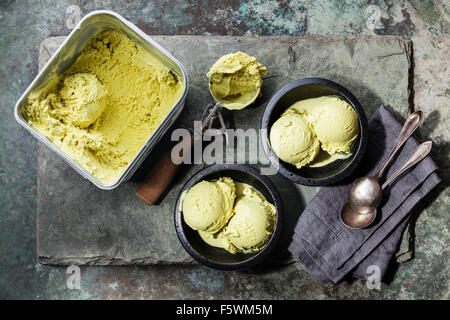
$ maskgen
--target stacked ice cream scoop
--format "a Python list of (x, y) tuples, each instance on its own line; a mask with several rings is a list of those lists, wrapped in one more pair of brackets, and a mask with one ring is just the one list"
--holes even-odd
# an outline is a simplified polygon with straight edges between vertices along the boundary
[(181, 208), (185, 223), (193, 229), (198, 231), (201, 238), (211, 246), (222, 248), (232, 253), (252, 253), (262, 250), (268, 242), (274, 230), (276, 218), (276, 210), (273, 204), (269, 203), (261, 193), (253, 187), (247, 184), (235, 181), (228, 177), (223, 177), (214, 181), (202, 181), (196, 184), (183, 195)]
[(316, 98), (306, 99), (297, 102), (290, 107), (274, 122), (270, 132), (270, 142), (274, 151), (281, 160), (294, 165), (298, 168), (305, 166), (318, 167), (328, 164), (338, 159), (346, 158), (352, 155), (354, 143), (359, 134), (358, 116), (353, 108), (344, 100), (336, 96), (323, 96)]

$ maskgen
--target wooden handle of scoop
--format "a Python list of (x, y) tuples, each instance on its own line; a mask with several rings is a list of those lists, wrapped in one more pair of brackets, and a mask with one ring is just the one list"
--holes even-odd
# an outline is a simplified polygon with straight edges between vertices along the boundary
[(136, 191), (136, 194), (141, 200), (150, 205), (155, 205), (160, 197), (165, 191), (175, 176), (181, 164), (176, 164), (172, 162), (171, 155), (173, 149), (177, 148), (181, 149), (179, 154), (183, 157), (183, 150), (187, 148), (190, 149), (193, 143), (193, 139), (187, 139), (189, 144), (182, 149), (182, 145), (187, 143), (184, 140), (180, 142), (162, 156), (154, 166), (144, 180), (138, 187)]

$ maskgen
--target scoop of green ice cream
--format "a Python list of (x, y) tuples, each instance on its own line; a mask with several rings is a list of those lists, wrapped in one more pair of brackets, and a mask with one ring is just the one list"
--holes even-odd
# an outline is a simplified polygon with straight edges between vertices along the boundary
[(235, 247), (238, 251), (246, 253), (249, 252), (255, 252), (264, 248), (273, 232), (275, 224), (275, 209), (271, 203), (261, 201), (256, 198), (246, 197), (241, 197), (236, 201), (234, 214), (230, 220), (223, 233), (233, 247)]
[(233, 206), (235, 198), (235, 187), (231, 178), (221, 178), (216, 181), (202, 181), (193, 186), (183, 197), (182, 202), (182, 209), (184, 220), (188, 226), (195, 230), (201, 231), (205, 231), (214, 233), (220, 230), (229, 220), (233, 212)]
[(260, 90), (263, 82), (261, 77), (267, 73), (267, 69), (252, 57), (245, 53), (239, 52), (227, 54), (221, 57), (210, 69), (207, 76), (210, 80), (210, 90), (215, 99), (221, 103), (226, 109), (238, 110), (243, 108), (252, 103), (260, 94)]
[(290, 107), (285, 113), (297, 113), (302, 115), (308, 122), (313, 129), (321, 144), (322, 149), (332, 155), (343, 156), (351, 154), (353, 144), (359, 134), (359, 128), (358, 117), (355, 111), (348, 102), (337, 96), (323, 96), (321, 97), (307, 99), (299, 101)]
[(64, 106), (64, 112), (66, 113), (67, 117), (66, 117), (70, 122), (83, 128), (87, 127), (96, 121), (106, 108), (107, 104), (106, 95), (107, 97), (107, 91), (105, 88), (95, 75), (88, 73), (77, 73), (65, 78), (60, 93)]
[(320, 143), (312, 129), (304, 118), (299, 114), (291, 113), (287, 113), (274, 122), (270, 131), (270, 143), (273, 150), (280, 159), (294, 165), (298, 168), (300, 168), (311, 162), (319, 152), (320, 148)]
[(199, 235), (204, 242), (211, 246), (224, 249), (231, 253), (237, 253), (238, 251), (230, 242), (228, 238), (224, 235), (223, 229), (217, 233), (213, 233), (205, 231), (198, 231)]
[[(263, 194), (252, 186), (241, 182), (234, 181), (236, 200), (233, 205), (233, 213), (231, 217), (221, 229), (216, 231), (199, 230), (198, 232), (203, 241), (212, 246), (224, 249), (233, 254), (238, 252), (247, 253), (257, 252), (265, 247), (269, 240), (274, 230), (276, 222), (276, 211), (275, 206), (267, 201)], [(233, 180), (229, 178), (221, 178), (232, 182)], [(189, 224), (186, 220), (185, 214), (185, 221)]]

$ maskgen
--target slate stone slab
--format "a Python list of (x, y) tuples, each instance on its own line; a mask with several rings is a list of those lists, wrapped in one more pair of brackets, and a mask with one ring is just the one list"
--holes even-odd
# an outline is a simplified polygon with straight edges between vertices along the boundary
[[(158, 157), (167, 147), (169, 139), (165, 137), (131, 180), (112, 191), (101, 191), (85, 180), (55, 155), (43, 146), (39, 145), (38, 158), (37, 252), (40, 263), (61, 265), (74, 264), (106, 265), (135, 264), (174, 264), (193, 263), (178, 241), (173, 224), (173, 207), (179, 191), (186, 180), (204, 165), (191, 165), (183, 168), (169, 191), (159, 206), (148, 206), (135, 197), (135, 190), (139, 181)], [(192, 121), (200, 119), (205, 106), (211, 100), (205, 75), (212, 64), (223, 54), (240, 50), (256, 56), (260, 62), (268, 67), (268, 76), (275, 76), (265, 80), (261, 96), (252, 107), (231, 114), (235, 128), (258, 128), (264, 108), (273, 93), (289, 82), (306, 77), (323, 77), (338, 82), (347, 88), (359, 99), (369, 118), (381, 104), (386, 105), (400, 120), (408, 115), (409, 79), (411, 48), (410, 41), (395, 37), (266, 37), (157, 36), (152, 37), (182, 62), (189, 74), (190, 86), (185, 108), (176, 126), (191, 127)], [(291, 229), (306, 203), (314, 196), (319, 189), (295, 185), (278, 175), (270, 176), (278, 188), (284, 204), (286, 221), (282, 246), (289, 237)], [(45, 40), (41, 46), (39, 64), (41, 68), (65, 37), (55, 37)], [(260, 148), (258, 166), (266, 164), (268, 160)], [(246, 159), (250, 159), (248, 150), (242, 148), (235, 153), (245, 152)], [(227, 154), (235, 151), (228, 149)]]

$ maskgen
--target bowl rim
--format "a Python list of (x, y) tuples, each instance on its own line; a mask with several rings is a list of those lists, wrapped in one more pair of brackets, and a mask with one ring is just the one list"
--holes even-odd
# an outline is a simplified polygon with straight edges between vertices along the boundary
[[(261, 175), (257, 169), (246, 164), (223, 163), (219, 164), (214, 164), (201, 169), (191, 176), (185, 183), (179, 193), (175, 203), (174, 214), (174, 220), (176, 232), (179, 240), (184, 248), (195, 260), (208, 267), (215, 269), (223, 270), (227, 271), (248, 269), (260, 263), (267, 258), (274, 248), (280, 237), (283, 219), (283, 208), (281, 198), (273, 182), (265, 176)], [(244, 172), (251, 175), (262, 183), (268, 190), (272, 199), (270, 199), (277, 211), (275, 228), (270, 239), (264, 248), (248, 259), (243, 261), (231, 263), (221, 263), (207, 258), (198, 252), (190, 243), (185, 234), (183, 229), (185, 224), (183, 220), (180, 208), (181, 196), (183, 192), (189, 189), (196, 183), (200, 181), (208, 175), (219, 172), (225, 170), (231, 170)]]
[[(282, 175), (295, 183), (307, 186), (322, 186), (331, 185), (343, 180), (353, 172), (359, 164), (363, 157), (366, 149), (368, 138), (368, 124), (365, 112), (358, 100), (351, 92), (341, 85), (331, 80), (320, 78), (302, 78), (286, 85), (276, 92), (269, 101), (262, 116), (260, 126), (262, 130), (261, 137), (263, 148), (266, 155), (273, 166), (278, 167), (278, 172)], [(269, 120), (275, 107), (280, 99), (287, 93), (296, 88), (309, 85), (317, 85), (331, 88), (337, 91), (353, 107), (357, 114), (360, 128), (360, 136), (358, 145), (353, 158), (347, 166), (340, 171), (332, 175), (321, 178), (308, 178), (300, 175), (288, 168), (278, 157), (270, 146), (269, 137), (270, 128), (268, 128), (269, 124)]]

